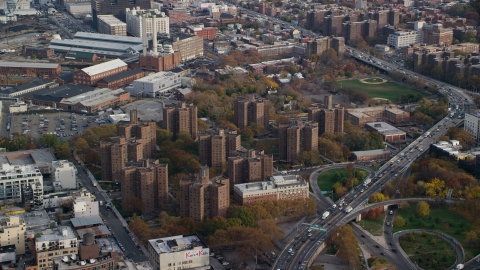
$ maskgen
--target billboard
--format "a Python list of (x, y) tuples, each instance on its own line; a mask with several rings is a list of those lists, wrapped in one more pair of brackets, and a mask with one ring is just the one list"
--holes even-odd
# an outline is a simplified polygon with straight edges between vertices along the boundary
[(195, 250), (187, 251), (186, 250), (184, 259), (195, 259), (203, 257), (208, 257), (209, 255), (209, 250), (208, 248), (206, 249)]

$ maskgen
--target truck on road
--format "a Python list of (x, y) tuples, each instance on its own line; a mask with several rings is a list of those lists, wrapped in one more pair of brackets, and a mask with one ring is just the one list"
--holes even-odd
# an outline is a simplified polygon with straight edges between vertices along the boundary
[(325, 211), (322, 215), (322, 219), (325, 220), (330, 214), (330, 212), (329, 211)]
[(424, 133), (424, 137), (426, 138), (430, 135), (430, 131), (429, 133), (428, 131)]
[(371, 182), (371, 178), (367, 178), (364, 182), (363, 184), (365, 187), (369, 185)]
[(458, 264), (455, 269), (456, 270), (460, 270), (464, 269), (464, 265), (462, 264)]
[(345, 209), (345, 213), (348, 213), (352, 211), (353, 210), (352, 206), (347, 206)]

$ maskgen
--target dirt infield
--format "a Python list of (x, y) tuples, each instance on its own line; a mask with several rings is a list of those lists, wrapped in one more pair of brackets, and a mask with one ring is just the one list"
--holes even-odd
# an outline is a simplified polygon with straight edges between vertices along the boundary
[(381, 78), (367, 78), (363, 79), (359, 79), (360, 82), (367, 84), (382, 84), (388, 82), (388, 80)]

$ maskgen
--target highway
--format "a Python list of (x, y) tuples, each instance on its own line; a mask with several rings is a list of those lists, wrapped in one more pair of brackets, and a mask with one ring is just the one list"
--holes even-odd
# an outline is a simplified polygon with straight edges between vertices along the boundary
[[(381, 190), (382, 186), (389, 181), (397, 177), (409, 167), (412, 162), (428, 150), (431, 144), (437, 142), (439, 137), (445, 134), (449, 128), (461, 125), (464, 120), (459, 118), (458, 111), (451, 111), (453, 118), (447, 116), (436, 124), (425, 133), (396, 155), (388, 162), (382, 166), (372, 180), (372, 184), (365, 186), (359, 186), (338, 201), (344, 201), (343, 208), (350, 206), (354, 209), (365, 203), (372, 194)], [(334, 229), (342, 225), (350, 220), (344, 220), (347, 214), (332, 207), (330, 207), (331, 214), (324, 220), (320, 218), (315, 219), (313, 224), (322, 227), (323, 231), (315, 230), (308, 232), (309, 228), (305, 228), (291, 241), (286, 246), (279, 255), (277, 260), (272, 267), (272, 269), (304, 269), (308, 263), (312, 260), (315, 253), (323, 242), (328, 234)], [(402, 69), (398, 66), (382, 59), (370, 56), (365, 60), (362, 52), (358, 51), (354, 48), (346, 46), (344, 47), (350, 51), (352, 57), (358, 60), (363, 61), (386, 71), (391, 70), (397, 70), (412, 78), (419, 78), (424, 79), (427, 84), (431, 83), (436, 85), (441, 93), (448, 97), (451, 106), (456, 105), (464, 111), (475, 107), (473, 100), (468, 93), (464, 92), (463, 89), (441, 82), (406, 69)], [(318, 38), (322, 37), (311, 31), (289, 23), (246, 9), (238, 7), (241, 12), (259, 18), (263, 18), (279, 24), (286, 28), (291, 28), (301, 30), (303, 35)], [(322, 197), (321, 193), (315, 193), (320, 198)], [(337, 201), (336, 205), (341, 205)]]

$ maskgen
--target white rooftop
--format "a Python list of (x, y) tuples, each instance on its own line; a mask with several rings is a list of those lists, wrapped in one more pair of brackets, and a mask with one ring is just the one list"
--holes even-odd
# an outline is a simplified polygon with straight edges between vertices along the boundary
[(89, 92), (70, 98), (64, 100), (59, 103), (66, 104), (75, 104), (80, 103), (85, 106), (91, 106), (99, 104), (112, 99), (113, 98), (115, 98), (115, 95), (125, 92), (124, 90), (120, 88), (121, 89), (112, 90), (108, 88), (104, 88), (100, 89)]
[[(83, 49), (97, 50), (111, 52), (115, 52), (123, 54), (129, 51), (139, 51), (143, 49), (141, 44), (118, 43), (99, 40), (93, 40), (73, 39), (75, 40), (67, 39), (62, 40), (51, 40), (49, 48), (56, 48), (51, 46), (64, 47), (68, 47), (67, 50), (73, 47), (72, 49)], [(79, 50), (72, 50), (77, 51)]]
[(58, 64), (51, 63), (47, 63), (27, 62), (14, 62), (0, 61), (0, 67), (14, 67), (19, 68), (23, 67), (30, 68), (56, 68), (60, 65)]
[[(175, 236), (167, 237), (155, 239), (148, 240), (152, 248), (153, 247), (157, 254), (166, 253), (171, 253), (200, 248), (207, 248), (207, 246), (199, 239), (197, 235), (179, 235)], [(174, 243), (175, 245), (174, 247), (170, 246), (169, 243)]]
[(141, 45), (142, 43), (142, 38), (134, 37), (123, 36), (111, 35), (94, 33), (84, 32), (77, 32), (74, 36), (75, 39), (92, 40), (93, 40), (118, 43), (128, 43), (132, 45), (138, 44)]
[(5, 175), (14, 174), (26, 174), (24, 173), (33, 174), (40, 173), (39, 169), (33, 165), (23, 165), (25, 166), (17, 165), (11, 165), (7, 163), (3, 163), (2, 165), (1, 163), (0, 173), (5, 173)]
[(39, 243), (47, 241), (56, 241), (68, 239), (76, 239), (76, 237), (74, 233), (72, 228), (68, 226), (59, 226), (58, 228), (45, 230), (41, 236), (37, 238), (36, 239), (36, 243)]
[(79, 52), (94, 53), (98, 55), (99, 55), (120, 56), (124, 54), (124, 52), (118, 52), (103, 50), (92, 49), (76, 48), (71, 48), (71, 47), (52, 45), (52, 44), (47, 47), (56, 51), (63, 52), (68, 52), (66, 51), (75, 52)]
[(97, 18), (100, 19), (106, 23), (110, 26), (126, 26), (126, 23), (123, 22), (112, 15), (98, 15)]
[(136, 80), (134, 81), (137, 82), (150, 82), (155, 81), (161, 79), (165, 77), (168, 77), (176, 75), (181, 76), (177, 74), (172, 72), (157, 72)]
[(108, 71), (113, 69), (123, 67), (128, 65), (120, 59), (116, 59), (110, 61), (99, 64), (82, 69), (82, 71), (91, 76)]

